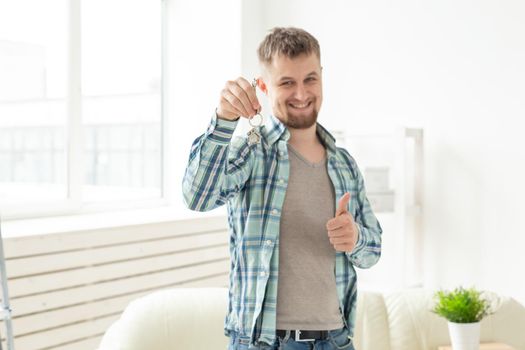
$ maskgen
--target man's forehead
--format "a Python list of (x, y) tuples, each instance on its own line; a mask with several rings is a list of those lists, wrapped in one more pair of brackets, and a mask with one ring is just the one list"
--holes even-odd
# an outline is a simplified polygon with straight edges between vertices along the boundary
[(272, 60), (272, 62), (268, 64), (262, 64), (263, 71), (264, 71), (279, 79), (282, 77), (302, 75), (300, 76), (315, 75), (319, 75), (321, 68), (319, 58), (313, 53), (309, 55), (304, 54), (293, 58), (281, 55), (275, 55)]

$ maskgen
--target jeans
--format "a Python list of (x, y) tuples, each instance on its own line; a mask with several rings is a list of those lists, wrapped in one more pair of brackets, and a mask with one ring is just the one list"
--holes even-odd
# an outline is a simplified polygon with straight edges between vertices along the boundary
[(287, 337), (282, 338), (278, 336), (273, 345), (268, 345), (267, 344), (248, 347), (249, 339), (240, 338), (234, 331), (230, 336), (230, 340), (228, 350), (337, 350), (341, 349), (348, 350), (355, 350), (351, 340), (348, 338), (349, 332), (345, 327), (340, 329), (330, 331), (327, 339), (305, 342), (296, 342), (294, 339)]

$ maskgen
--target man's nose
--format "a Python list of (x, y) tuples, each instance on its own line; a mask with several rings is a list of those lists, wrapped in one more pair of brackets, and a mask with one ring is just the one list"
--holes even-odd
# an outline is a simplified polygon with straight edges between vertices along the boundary
[(306, 96), (306, 90), (304, 84), (300, 83), (296, 85), (295, 94), (294, 92), (294, 97), (299, 100), (303, 100)]

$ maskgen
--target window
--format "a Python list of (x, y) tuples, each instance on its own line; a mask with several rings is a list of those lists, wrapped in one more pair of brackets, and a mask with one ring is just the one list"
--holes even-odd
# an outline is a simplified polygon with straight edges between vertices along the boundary
[(155, 2), (150, 0), (122, 1), (91, 0), (82, 2), (82, 111), (85, 142), (85, 186), (83, 192), (86, 200), (130, 199), (160, 197), (161, 179), (161, 41), (160, 1)]
[[(67, 30), (67, 5), (65, 0), (53, 0), (45, 2), (31, 1), (0, 2), (0, 196), (2, 203), (8, 202), (24, 203), (33, 199), (48, 200), (65, 199), (67, 194), (66, 180), (66, 122), (67, 68)], [(26, 11), (29, 6), (33, 11)]]
[(8, 217), (29, 216), (77, 211), (81, 208), (103, 202), (129, 204), (130, 201), (159, 200), (162, 195), (162, 39), (162, 1), (138, 0), (132, 2), (120, 0), (49, 0), (44, 2), (35, 0), (0, 2), (0, 208)]

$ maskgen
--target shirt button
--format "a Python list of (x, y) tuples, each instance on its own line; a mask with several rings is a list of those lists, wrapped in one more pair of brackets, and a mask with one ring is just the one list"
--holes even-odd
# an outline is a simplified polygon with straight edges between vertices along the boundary
[(279, 184), (284, 184), (284, 179), (280, 178), (282, 179), (279, 179)]
[(265, 271), (261, 271), (260, 273), (261, 277), (265, 277), (266, 276), (266, 272)]
[(271, 240), (267, 240), (266, 243), (266, 245), (270, 246), (271, 244), (272, 246), (272, 241)]
[(273, 214), (277, 214), (280, 212), (276, 209), (273, 209), (272, 212)]

